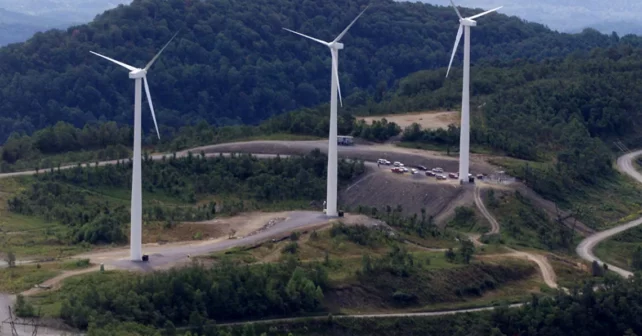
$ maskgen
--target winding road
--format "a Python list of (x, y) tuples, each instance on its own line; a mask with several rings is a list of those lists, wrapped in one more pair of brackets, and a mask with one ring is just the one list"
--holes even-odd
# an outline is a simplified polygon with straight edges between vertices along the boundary
[[(506, 248), (512, 253), (500, 255), (496, 255), (496, 257), (513, 257), (530, 260), (538, 265), (543, 280), (550, 288), (557, 289), (558, 287), (556, 280), (558, 279), (552, 266), (545, 256), (533, 253), (515, 250), (511, 248)], [(481, 197), (480, 192), (481, 187), (475, 184), (474, 196), (474, 200), (477, 207), (491, 225), (491, 230), (485, 235), (499, 234), (500, 230), (500, 226), (497, 220), (487, 209)], [(470, 238), (472, 238), (475, 245), (481, 246), (485, 245), (479, 240), (480, 236), (475, 236)]]
[[(608, 265), (608, 269), (611, 270), (624, 277), (629, 277), (633, 275), (633, 273), (611, 264), (605, 263), (594, 255), (593, 250), (599, 243), (613, 236), (642, 224), (642, 218), (637, 219), (622, 225), (600, 232), (594, 234), (584, 239), (578, 246), (576, 250), (577, 254), (583, 259), (589, 262), (597, 261), (598, 263)], [(623, 173), (628, 175), (636, 181), (642, 184), (642, 175), (637, 171), (633, 165), (633, 159), (642, 155), (642, 150), (638, 150), (619, 157), (617, 161), (617, 169)]]

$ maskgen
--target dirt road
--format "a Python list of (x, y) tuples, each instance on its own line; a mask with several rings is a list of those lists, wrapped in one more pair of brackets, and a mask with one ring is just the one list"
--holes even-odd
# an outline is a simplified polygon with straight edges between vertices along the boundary
[[(577, 254), (583, 259), (590, 262), (596, 261), (601, 264), (605, 263), (594, 255), (593, 250), (599, 243), (613, 236), (642, 224), (642, 218), (637, 219), (627, 223), (592, 235), (583, 240), (578, 246), (576, 250)], [(638, 150), (622, 156), (617, 160), (617, 168), (623, 173), (628, 175), (639, 183), (642, 183), (642, 175), (634, 167), (632, 162), (636, 158), (642, 155), (642, 150)], [(609, 269), (624, 277), (629, 277), (633, 275), (633, 273), (613, 265), (607, 264)]]
[(491, 225), (491, 230), (487, 233), (488, 235), (497, 234), (500, 232), (500, 226), (496, 219), (489, 213), (481, 197), (480, 192), (481, 187), (477, 186), (476, 185), (474, 193), (474, 198), (477, 208), (481, 211), (483, 215), (488, 221)]
[[(549, 287), (554, 289), (558, 288), (556, 275), (552, 266), (545, 256), (528, 252), (518, 251), (510, 248), (506, 248), (512, 252), (508, 254), (498, 255), (498, 257), (514, 257), (527, 259), (536, 263), (540, 269), (540, 273), (544, 281)], [(499, 234), (500, 230), (500, 225), (494, 216), (489, 212), (480, 196), (480, 187), (476, 186), (475, 189), (475, 203), (477, 207), (491, 225), (491, 231), (486, 234)], [(471, 237), (476, 245), (483, 245), (479, 239), (479, 235), (474, 237)]]
[(46, 288), (39, 288), (35, 287), (25, 291), (20, 294), (25, 296), (29, 296), (37, 294), (45, 290), (54, 290), (59, 289), (63, 280), (73, 276), (99, 271), (100, 266), (95, 266), (84, 269), (72, 271), (66, 271), (59, 275), (53, 278), (47, 280), (39, 285)]

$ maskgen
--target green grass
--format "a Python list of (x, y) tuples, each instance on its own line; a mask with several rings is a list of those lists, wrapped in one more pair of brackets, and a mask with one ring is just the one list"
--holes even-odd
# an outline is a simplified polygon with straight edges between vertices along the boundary
[(102, 150), (85, 150), (49, 155), (41, 155), (37, 159), (21, 160), (12, 165), (9, 165), (7, 170), (2, 172), (7, 172), (33, 170), (37, 167), (41, 170), (48, 169), (54, 167), (70, 165), (80, 162), (84, 163), (89, 162), (93, 163), (97, 161), (103, 161), (127, 158), (131, 156), (131, 150), (127, 149), (127, 153), (124, 155), (118, 155), (115, 157), (109, 157), (105, 156), (105, 150), (101, 149)]
[(82, 288), (94, 278), (98, 278), (108, 282), (112, 279), (124, 279), (132, 277), (133, 273), (122, 271), (106, 271), (104, 272), (93, 272), (72, 277), (63, 280), (63, 285), (59, 290), (51, 291), (44, 291), (29, 298), (29, 301), (35, 305), (37, 309), (41, 309), (41, 313), (43, 317), (54, 317), (56, 318), (60, 316), (60, 310), (62, 302), (72, 293), (78, 288)]
[(41, 283), (58, 275), (63, 271), (81, 270), (92, 266), (87, 258), (79, 260), (74, 260), (63, 262), (50, 262), (38, 264), (27, 264), (21, 265), (11, 268), (0, 269), (0, 292), (13, 293), (18, 293), (29, 289), (36, 285)]
[(607, 239), (595, 247), (594, 252), (597, 257), (603, 261), (627, 270), (631, 270), (631, 260), (633, 253), (638, 246), (642, 246), (642, 242), (637, 243), (631, 242), (622, 242), (611, 239)]
[(51, 265), (44, 265), (39, 268), (35, 265), (20, 265), (13, 268), (0, 269), (0, 292), (10, 293), (14, 294), (19, 293), (58, 275), (60, 273), (60, 269)]
[(597, 257), (604, 261), (625, 269), (631, 270), (631, 262), (633, 254), (637, 247), (642, 247), (642, 227), (638, 226), (621, 233), (604, 241), (597, 245), (594, 251)]

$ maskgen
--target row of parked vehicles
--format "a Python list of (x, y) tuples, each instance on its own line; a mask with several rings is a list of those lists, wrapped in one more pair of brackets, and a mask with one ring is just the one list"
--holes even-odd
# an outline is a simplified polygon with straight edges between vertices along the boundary
[[(430, 169), (424, 166), (419, 165), (414, 168), (409, 169), (402, 163), (398, 161), (393, 162), (383, 159), (379, 159), (378, 162), (379, 165), (392, 165), (391, 171), (395, 173), (403, 174), (409, 172), (412, 174), (417, 174), (423, 171), (426, 176), (434, 177), (438, 180), (445, 180), (449, 178), (454, 179), (459, 179), (459, 173), (445, 173), (443, 168), (438, 167)], [(474, 179), (473, 174), (468, 174), (468, 179)], [(483, 174), (477, 175), (477, 179), (483, 179)]]

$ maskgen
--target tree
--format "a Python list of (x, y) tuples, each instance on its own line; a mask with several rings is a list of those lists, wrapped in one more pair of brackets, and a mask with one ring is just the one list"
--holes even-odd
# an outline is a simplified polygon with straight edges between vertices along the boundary
[(456, 256), (452, 248), (450, 248), (446, 251), (445, 252), (445, 257), (449, 262), (453, 262), (455, 260)]
[(595, 277), (600, 277), (604, 275), (604, 270), (596, 260), (595, 259), (592, 263), (591, 267), (592, 271), (592, 275)]
[(461, 239), (463, 240), (460, 240), (461, 245), (460, 250), (460, 254), (462, 259), (465, 264), (469, 264), (475, 250), (474, 245), (471, 240), (466, 239), (466, 240)]

